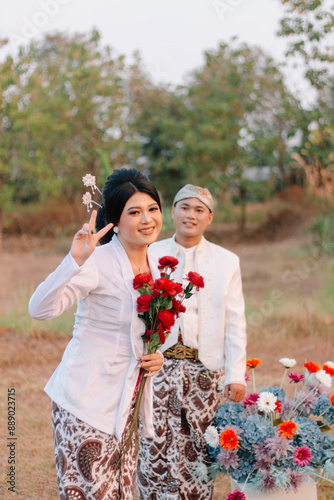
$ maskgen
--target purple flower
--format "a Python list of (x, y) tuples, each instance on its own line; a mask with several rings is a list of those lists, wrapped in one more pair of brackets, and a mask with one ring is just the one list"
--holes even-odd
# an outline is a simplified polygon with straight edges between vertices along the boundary
[(297, 447), (293, 453), (294, 458), (294, 462), (298, 464), (300, 466), (305, 466), (309, 464), (311, 460), (312, 456), (312, 454), (311, 450), (308, 446), (302, 445), (304, 446)]
[(288, 374), (288, 376), (291, 380), (290, 379), (290, 383), (294, 383), (292, 382), (298, 383), (303, 380), (304, 380), (304, 374), (301, 374), (301, 375), (296, 372), (292, 372)]
[(275, 478), (271, 472), (269, 471), (261, 471), (262, 475), (262, 477), (261, 488), (267, 493), (272, 493), (276, 491), (276, 482)]
[(216, 460), (219, 464), (223, 465), (226, 470), (229, 470), (231, 466), (234, 470), (235, 469), (239, 468), (239, 461), (238, 450), (224, 449), (222, 449), (218, 455)]
[(229, 494), (226, 498), (226, 500), (246, 500), (246, 496), (243, 492), (236, 490), (233, 491), (233, 492)]
[(232, 425), (231, 424), (224, 426), (225, 427), (220, 426), (219, 431), (222, 432), (226, 430), (227, 429), (233, 430), (237, 436), (238, 437), (240, 437), (240, 433), (241, 435), (244, 431), (239, 426), (235, 425)]
[(283, 401), (281, 403), (281, 417), (282, 421), (287, 419), (292, 408), (294, 404), (294, 400), (287, 397), (285, 397)]
[(294, 470), (287, 469), (287, 471), (286, 471), (289, 475), (290, 481), (290, 485), (292, 489), (296, 492), (299, 487), (302, 483), (305, 477), (305, 473)]
[(288, 451), (292, 451), (291, 442), (291, 440), (285, 439), (284, 439), (282, 435), (281, 437), (277, 434), (272, 438), (268, 438), (267, 440), (270, 447), (271, 454), (274, 455), (277, 460), (281, 458), (281, 456), (287, 457), (288, 453)]
[(254, 445), (255, 455), (257, 460), (265, 460), (269, 458), (271, 453), (271, 449), (270, 444), (269, 445), (267, 438), (265, 441), (261, 442), (257, 445)]
[(315, 408), (317, 402), (318, 396), (314, 393), (316, 392), (309, 392), (307, 395), (307, 391), (304, 396), (305, 400), (303, 402), (301, 406), (303, 412), (310, 413), (311, 409)]
[(256, 459), (256, 468), (262, 471), (269, 471), (274, 462), (274, 458), (268, 457), (266, 458), (260, 458)]

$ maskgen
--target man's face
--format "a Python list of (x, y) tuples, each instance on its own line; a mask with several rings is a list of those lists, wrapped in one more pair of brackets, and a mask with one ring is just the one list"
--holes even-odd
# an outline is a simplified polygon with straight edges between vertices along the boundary
[(213, 213), (211, 213), (207, 206), (196, 198), (187, 198), (176, 203), (175, 207), (172, 207), (172, 216), (176, 231), (176, 238), (178, 235), (184, 238), (196, 238), (200, 239), (207, 227), (211, 224), (213, 217)]

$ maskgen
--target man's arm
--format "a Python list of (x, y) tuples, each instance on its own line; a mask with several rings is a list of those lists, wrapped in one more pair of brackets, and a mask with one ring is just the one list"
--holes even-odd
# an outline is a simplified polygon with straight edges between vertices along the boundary
[(240, 267), (239, 264), (232, 278), (228, 291), (226, 299), (226, 315), (225, 338), (225, 385), (224, 394), (225, 398), (234, 401), (239, 401), (243, 398), (246, 388), (245, 376), (246, 368), (246, 346), (247, 342), (246, 335), (246, 328), (245, 311), (241, 277)]

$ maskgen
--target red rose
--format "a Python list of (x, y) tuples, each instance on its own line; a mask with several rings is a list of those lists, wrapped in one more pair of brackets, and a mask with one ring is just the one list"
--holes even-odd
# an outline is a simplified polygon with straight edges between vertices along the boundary
[(170, 311), (172, 314), (178, 317), (180, 313), (184, 313), (186, 310), (185, 306), (181, 303), (181, 301), (174, 298), (172, 300), (172, 308)]
[(178, 283), (179, 282), (174, 282), (174, 288), (176, 292), (176, 294), (179, 294), (184, 292), (182, 284)]
[(199, 288), (204, 288), (204, 281), (202, 276), (195, 272), (190, 271), (186, 277), (186, 279), (190, 282), (196, 287), (196, 288), (198, 292)]
[(142, 337), (143, 341), (147, 343), (151, 340), (151, 334), (152, 332), (149, 328)]
[(178, 292), (177, 291), (174, 283), (170, 280), (166, 278), (161, 278), (159, 279), (158, 279), (154, 282), (153, 287), (154, 296), (156, 296), (162, 291), (161, 297), (166, 297), (170, 296), (171, 297), (175, 296)]
[(169, 311), (166, 311), (162, 310), (161, 312), (160, 310), (157, 316), (158, 321), (162, 324), (164, 330), (168, 330), (174, 325), (175, 321), (174, 315)]
[(152, 275), (149, 273), (143, 273), (136, 275), (134, 279), (133, 280), (133, 285), (134, 289), (142, 288), (146, 286), (151, 286), (153, 283)]
[(141, 313), (148, 312), (152, 299), (152, 297), (151, 296), (147, 294), (143, 294), (137, 298), (137, 312)]
[(166, 336), (162, 327), (161, 328), (161, 324), (159, 324), (158, 327), (159, 328), (158, 331), (159, 338), (162, 345), (164, 344), (166, 340)]
[(173, 272), (174, 272), (178, 263), (178, 259), (175, 258), (170, 256), (164, 256), (166, 257), (161, 257), (158, 262), (159, 262), (158, 270), (162, 270), (166, 268), (170, 268), (172, 273)]

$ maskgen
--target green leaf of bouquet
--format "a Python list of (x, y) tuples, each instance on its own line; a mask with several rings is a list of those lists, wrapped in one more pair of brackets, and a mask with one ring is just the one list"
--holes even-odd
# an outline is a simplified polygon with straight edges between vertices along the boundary
[(273, 426), (277, 426), (282, 423), (282, 419), (280, 418), (278, 418), (273, 421)]
[(322, 421), (321, 420), (317, 420), (316, 422), (320, 429), (322, 433), (329, 432), (331, 429), (332, 428), (328, 425), (324, 425)]

